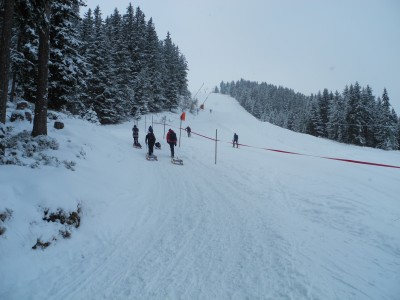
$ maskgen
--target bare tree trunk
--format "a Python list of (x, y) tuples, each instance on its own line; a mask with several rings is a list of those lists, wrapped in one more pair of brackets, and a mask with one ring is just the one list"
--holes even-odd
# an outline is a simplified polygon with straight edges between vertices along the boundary
[(47, 0), (43, 1), (43, 14), (41, 17), (41, 23), (38, 27), (39, 39), (38, 62), (38, 71), (37, 94), (35, 105), (34, 120), (32, 136), (47, 135), (47, 125), (48, 81), (48, 76), (49, 70), (48, 70), (50, 47), (50, 1)]
[(3, 25), (1, 38), (0, 43), (0, 122), (5, 124), (6, 120), (6, 110), (8, 90), (8, 80), (10, 60), (10, 51), (11, 37), (13, 16), (14, 6), (14, 0), (6, 0), (4, 6)]

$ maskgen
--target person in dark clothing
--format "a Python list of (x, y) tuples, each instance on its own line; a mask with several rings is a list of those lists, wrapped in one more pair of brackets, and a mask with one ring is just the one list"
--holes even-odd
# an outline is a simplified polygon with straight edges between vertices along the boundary
[(147, 134), (145, 139), (145, 143), (147, 144), (149, 148), (149, 152), (148, 153), (149, 155), (153, 155), (154, 143), (155, 145), (156, 139), (154, 135), (153, 130), (149, 128), (149, 132)]
[(237, 148), (238, 148), (238, 136), (235, 132), (234, 134), (233, 141), (233, 147), (235, 147), (235, 143)]
[(177, 137), (175, 132), (171, 129), (169, 129), (169, 130), (166, 137), (167, 142), (170, 146), (171, 153), (171, 157), (174, 158), (174, 146), (178, 145), (177, 144)]
[(134, 145), (137, 146), (138, 146), (139, 142), (138, 144), (139, 130), (135, 124), (134, 127), (132, 129), (133, 133)]
[(191, 135), (191, 129), (188, 125), (185, 129), (187, 132), (189, 138)]

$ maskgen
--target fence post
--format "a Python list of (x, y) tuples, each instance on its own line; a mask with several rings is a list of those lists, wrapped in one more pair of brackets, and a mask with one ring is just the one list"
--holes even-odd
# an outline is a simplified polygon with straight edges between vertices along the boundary
[(215, 164), (217, 164), (217, 130), (216, 128), (215, 143)]

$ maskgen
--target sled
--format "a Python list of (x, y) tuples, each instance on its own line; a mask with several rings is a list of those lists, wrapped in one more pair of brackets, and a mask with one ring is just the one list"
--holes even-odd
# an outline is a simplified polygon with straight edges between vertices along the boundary
[(178, 165), (183, 165), (183, 160), (178, 158), (171, 158), (171, 163)]
[(146, 159), (150, 161), (157, 161), (158, 160), (156, 155), (152, 154), (153, 155), (146, 154)]

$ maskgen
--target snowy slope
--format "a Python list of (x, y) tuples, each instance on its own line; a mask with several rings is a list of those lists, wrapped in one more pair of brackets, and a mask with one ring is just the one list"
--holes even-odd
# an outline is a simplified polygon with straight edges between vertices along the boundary
[[(43, 166), (39, 169), (11, 166), (0, 166), (1, 210), (5, 208), (13, 210), (12, 218), (5, 223), (6, 233), (0, 237), (0, 299), (393, 299), (400, 298), (400, 169), (349, 163), (319, 158), (323, 156), (351, 159), (400, 166), (400, 153), (351, 146), (292, 132), (257, 120), (243, 110), (235, 100), (227, 96), (212, 94), (205, 103), (206, 109), (197, 115), (188, 114), (182, 127), (190, 126), (194, 133), (190, 139), (182, 132), (181, 147), (176, 149), (178, 156), (184, 159), (185, 166), (172, 165), (169, 160), (169, 149), (163, 138), (163, 126), (153, 123), (156, 138), (162, 143), (162, 150), (156, 150), (159, 162), (145, 161), (145, 149), (132, 149), (131, 123), (104, 127), (86, 123), (80, 120), (65, 118), (65, 130), (50, 129), (49, 135), (60, 141), (60, 148), (55, 155), (76, 161), (75, 172), (62, 167)], [(78, 203), (82, 206), (82, 223), (69, 239), (59, 239), (44, 250), (31, 250), (38, 237), (48, 238), (58, 230), (56, 225), (41, 221), (43, 207), (75, 209)], [(167, 128), (179, 128), (179, 115), (167, 114)], [(140, 141), (144, 146), (144, 132), (152, 116), (147, 116), (146, 127), (143, 119), (139, 122)], [(240, 143), (250, 146), (233, 149), (230, 143), (234, 132), (238, 133)], [(220, 141), (215, 165), (215, 142), (205, 137), (214, 138), (217, 128)], [(277, 149), (305, 154), (294, 155), (265, 150), (259, 148)], [(153, 115), (153, 121), (160, 121), (164, 114)]]

